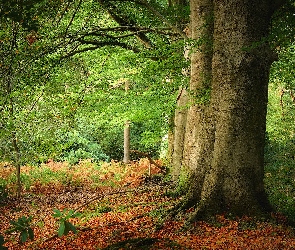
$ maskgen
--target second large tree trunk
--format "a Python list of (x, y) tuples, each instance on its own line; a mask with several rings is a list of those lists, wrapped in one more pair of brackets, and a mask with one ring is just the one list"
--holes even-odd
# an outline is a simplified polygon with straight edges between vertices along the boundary
[[(272, 12), (270, 1), (266, 0), (192, 0), (191, 5), (192, 32), (193, 38), (202, 41), (192, 56), (192, 70), (190, 87), (191, 101), (191, 106), (188, 111), (182, 164), (190, 170), (189, 187), (186, 205), (197, 205), (195, 216), (197, 217), (208, 213), (215, 213), (226, 210), (236, 214), (255, 214), (269, 208), (263, 185), (264, 165), (264, 147), (267, 101), (267, 90), (269, 70), (272, 62), (270, 49), (266, 43), (261, 41), (267, 36)], [(205, 101), (197, 102), (200, 97)], [(193, 103), (194, 97), (197, 103)]]

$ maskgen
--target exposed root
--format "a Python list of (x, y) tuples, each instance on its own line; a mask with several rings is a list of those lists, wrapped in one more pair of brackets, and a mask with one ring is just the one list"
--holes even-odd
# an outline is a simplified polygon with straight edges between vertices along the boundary
[(197, 206), (185, 222), (184, 227), (187, 227), (192, 224), (192, 223), (197, 221), (203, 219), (207, 218), (210, 214), (207, 208), (209, 207), (207, 206), (206, 206), (204, 202), (199, 203)]
[(166, 214), (162, 217), (164, 217), (163, 220), (159, 221), (157, 225), (156, 226), (155, 230), (159, 230), (162, 228), (163, 228), (165, 222), (169, 220), (174, 219), (183, 215), (184, 211), (193, 207), (194, 207), (193, 200), (191, 199), (186, 198), (185, 200), (181, 200), (170, 209), (166, 211)]

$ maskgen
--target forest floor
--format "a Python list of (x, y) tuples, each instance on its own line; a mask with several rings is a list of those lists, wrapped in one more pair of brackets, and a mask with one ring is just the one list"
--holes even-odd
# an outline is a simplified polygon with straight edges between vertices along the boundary
[[(236, 218), (224, 215), (218, 215), (209, 222), (200, 221), (193, 224), (188, 228), (184, 228), (184, 222), (191, 210), (186, 211), (176, 218), (164, 220), (167, 209), (172, 208), (182, 197), (172, 197), (169, 183), (161, 179), (161, 170), (154, 166), (149, 166), (148, 160), (143, 160), (125, 167), (119, 163), (107, 164), (99, 169), (93, 167), (89, 162), (73, 168), (59, 163), (50, 162), (40, 170), (30, 167), (22, 167), (23, 177), (25, 183), (20, 201), (11, 195), (1, 201), (0, 212), (0, 235), (4, 235), (5, 245), (9, 250), (36, 249), (76, 249), (191, 249), (295, 249), (295, 231), (285, 223), (284, 217), (273, 213), (273, 220), (267, 220), (263, 221), (248, 217)], [(28, 240), (23, 245), (19, 243), (19, 232), (6, 233), (11, 226), (10, 221), (22, 217), (33, 217), (30, 227), (34, 230), (34, 240)], [(57, 234), (59, 227), (57, 218), (52, 217), (54, 208), (66, 213), (67, 209), (71, 209), (80, 213), (80, 217), (67, 219), (78, 229), (76, 233), (71, 232), (58, 238)], [(9, 178), (13, 173), (14, 167), (1, 167), (0, 172), (0, 178)], [(29, 176), (36, 176), (32, 180), (28, 182)]]

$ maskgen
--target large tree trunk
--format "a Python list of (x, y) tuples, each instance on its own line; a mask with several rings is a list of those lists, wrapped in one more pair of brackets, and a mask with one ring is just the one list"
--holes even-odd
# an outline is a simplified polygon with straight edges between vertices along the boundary
[(270, 0), (191, 0), (191, 9), (192, 38), (202, 41), (191, 57), (191, 79), (190, 84), (191, 106), (188, 110), (182, 164), (190, 170), (189, 185), (185, 206), (198, 204), (193, 218), (223, 211), (227, 211), (237, 214), (255, 214), (263, 211), (269, 207), (263, 186), (264, 164), (264, 147), (267, 100), (267, 90), (269, 70), (272, 62), (272, 54), (266, 42), (261, 41), (267, 36), (272, 12)]
[(191, 38), (196, 40), (196, 45), (191, 56), (191, 75), (189, 92), (190, 96), (189, 107), (186, 120), (186, 128), (184, 140), (183, 159), (183, 170), (187, 172), (197, 173), (194, 178), (194, 182), (190, 183), (189, 184), (192, 190), (197, 190), (201, 189), (205, 174), (205, 170), (209, 163), (207, 162), (210, 158), (210, 154), (213, 140), (212, 135), (209, 130), (207, 115), (210, 108), (209, 103), (210, 99), (209, 94), (211, 88), (212, 76), (212, 52), (213, 30), (213, 6), (211, 0), (196, 0), (191, 2)]

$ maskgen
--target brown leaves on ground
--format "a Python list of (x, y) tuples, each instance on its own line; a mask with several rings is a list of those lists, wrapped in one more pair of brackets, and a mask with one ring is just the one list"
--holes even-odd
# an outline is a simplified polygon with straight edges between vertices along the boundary
[[(251, 218), (229, 219), (222, 215), (217, 216), (212, 223), (196, 222), (189, 228), (183, 228), (185, 219), (191, 211), (186, 211), (181, 219), (167, 220), (161, 224), (164, 215), (164, 211), (172, 207), (179, 199), (169, 197), (165, 195), (168, 188), (163, 182), (155, 183), (148, 183), (144, 182), (150, 166), (147, 160), (143, 160), (126, 166), (119, 163), (106, 163), (98, 170), (94, 169), (90, 163), (83, 163), (79, 166), (69, 168), (65, 165), (57, 165), (50, 161), (46, 166), (55, 171), (66, 171), (71, 177), (71, 183), (49, 183), (45, 185), (37, 181), (32, 186), (23, 192), (23, 199), (19, 202), (11, 198), (0, 209), (0, 217), (1, 223), (0, 232), (7, 241), (5, 245), (11, 250), (32, 249), (90, 249), (217, 249), (295, 249), (295, 239), (293, 230), (285, 225), (266, 222), (258, 222)], [(6, 234), (5, 232), (9, 227), (8, 218), (12, 219), (30, 215), (34, 216), (33, 225), (35, 240), (21, 245), (17, 242), (17, 234)], [(60, 210), (66, 209), (78, 209), (83, 215), (79, 218), (71, 219), (71, 223), (77, 226), (78, 230), (77, 234), (70, 233), (60, 238), (56, 236), (58, 225), (52, 216), (54, 207)], [(151, 174), (159, 174), (160, 170), (151, 165)], [(2, 175), (9, 176), (6, 168)], [(95, 175), (100, 184), (93, 182)], [(163, 226), (157, 229), (159, 223)], [(111, 182), (116, 185), (108, 186)], [(26, 169), (27, 173), (31, 173), (29, 169)]]

